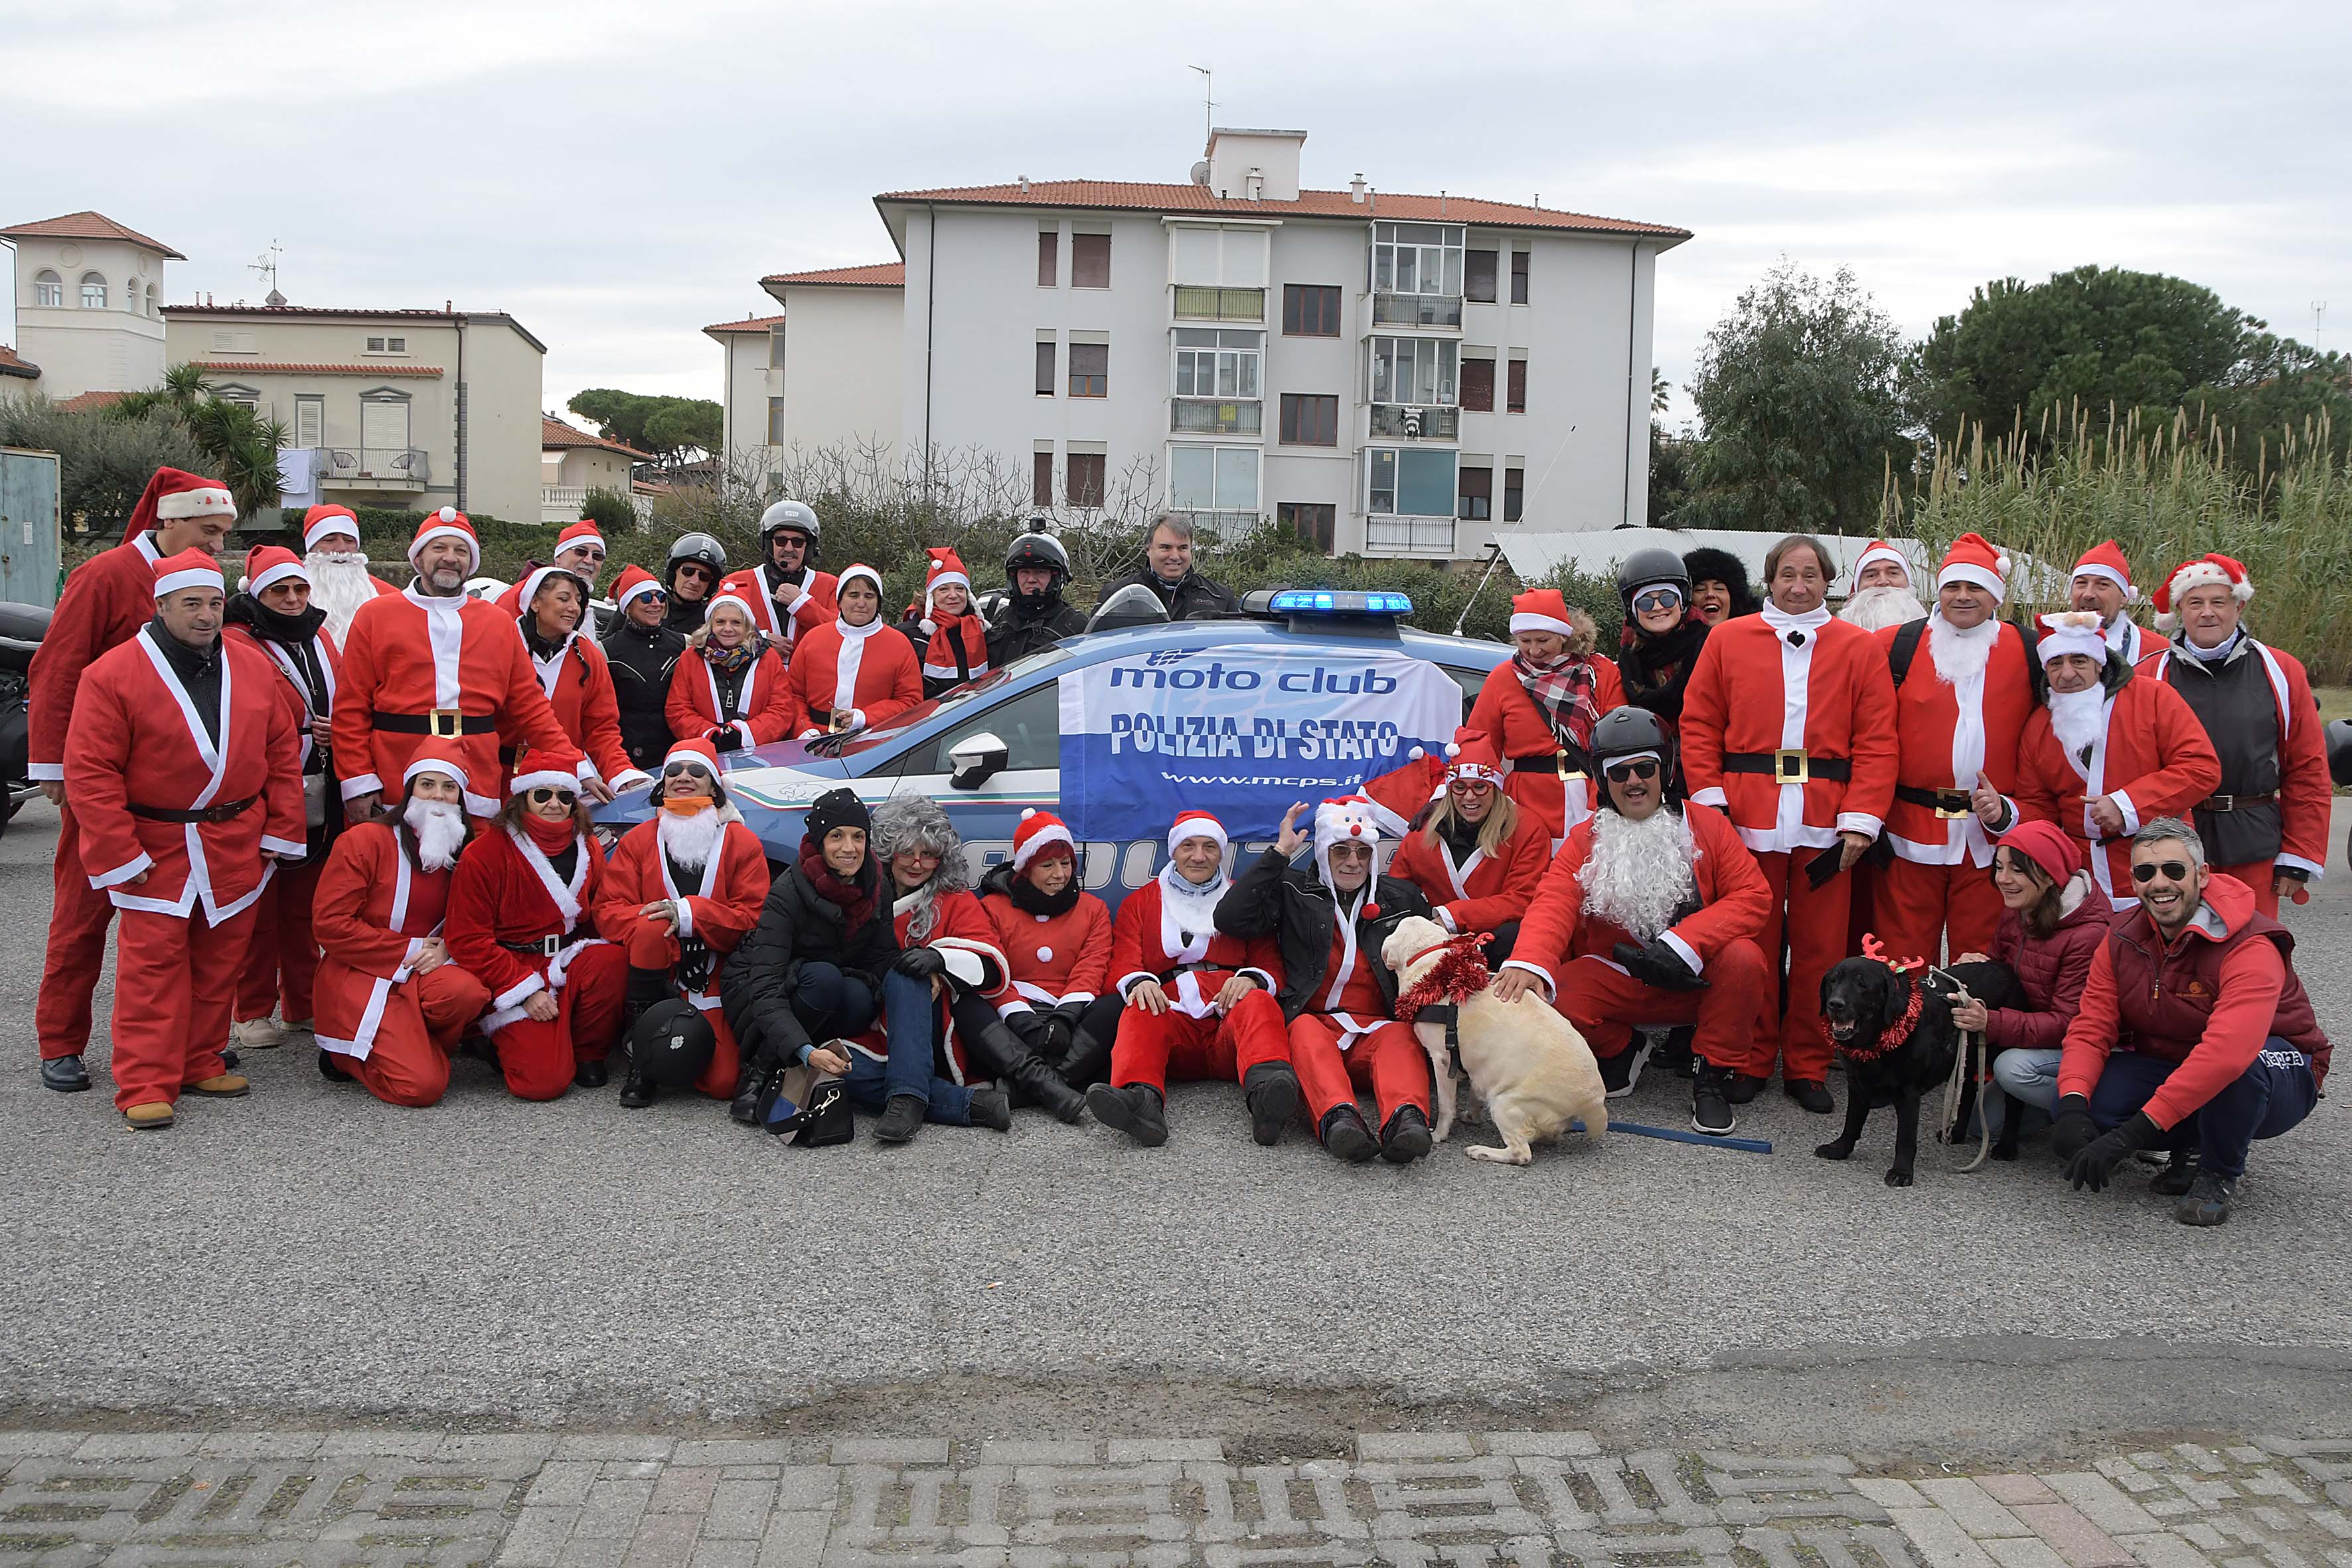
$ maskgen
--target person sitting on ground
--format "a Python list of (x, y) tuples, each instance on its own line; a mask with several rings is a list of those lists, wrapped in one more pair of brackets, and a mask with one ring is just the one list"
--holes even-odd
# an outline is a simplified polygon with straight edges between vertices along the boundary
[(1622, 683), (1613, 662), (1593, 651), (1596, 630), (1590, 615), (1567, 604), (1559, 589), (1533, 589), (1514, 597), (1509, 625), (1517, 654), (1489, 672), (1466, 721), (1468, 727), (1497, 739), (1510, 766), (1504, 792), (1541, 826), (1554, 845), (1590, 813), (1593, 797), (1588, 751), (1593, 722), (1625, 701)]
[(739, 597), (723, 594), (710, 605), (705, 626), (691, 638), (689, 651), (678, 659), (670, 685), (666, 713), (675, 740), (706, 739), (723, 753), (785, 739), (793, 731), (791, 698), (782, 655), (754, 629), (751, 609)]
[(669, 689), (677, 662), (688, 647), (688, 635), (667, 623), (667, 593), (651, 574), (634, 564), (625, 567), (614, 583), (615, 611), (600, 642), (614, 692), (616, 714), (624, 750), (632, 767), (648, 773), (660, 766), (674, 741), (666, 713)]
[(1052, 531), (1051, 521), (1040, 513), (1030, 518), (1026, 529), (1013, 540), (1003, 563), (1009, 595), (987, 627), (987, 654), (991, 668), (999, 668), (1086, 631), (1087, 615), (1066, 603), (1063, 593), (1070, 574), (1067, 552)]
[(1510, 957), (1523, 917), (1550, 859), (1550, 840), (1542, 825), (1502, 793), (1507, 777), (1497, 746), (1491, 737), (1465, 726), (1449, 745), (1444, 789), (1428, 807), (1425, 819), (1406, 832), (1392, 858), (1389, 873), (1411, 881), (1432, 901), (1437, 921), (1451, 933), (1483, 932), (1492, 937), (1482, 952), (1491, 966)]
[(1929, 608), (1920, 601), (1914, 587), (1910, 562), (1897, 550), (1884, 540), (1874, 540), (1855, 560), (1852, 588), (1839, 610), (1837, 618), (1875, 634), (1926, 617)]
[(689, 637), (702, 628), (709, 604), (728, 573), (728, 558), (724, 546), (709, 533), (688, 532), (675, 541), (667, 556), (661, 579), (667, 599), (664, 623)]
[(1170, 621), (1225, 618), (1243, 614), (1242, 601), (1227, 588), (1193, 570), (1194, 530), (1189, 519), (1171, 511), (1157, 517), (1147, 537), (1144, 566), (1104, 586), (1098, 601), (1107, 605), (1124, 587), (1143, 586), (1159, 598)]
[(1685, 552), (1683, 559), (1691, 584), (1691, 601), (1696, 613), (1711, 627), (1730, 619), (1758, 613), (1760, 607), (1743, 562), (1730, 552), (1711, 547), (1702, 547)]
[(2137, 1150), (2166, 1148), (2173, 1157), (2154, 1187), (2181, 1197), (2175, 1217), (2182, 1224), (2210, 1226), (2227, 1221), (2252, 1142), (2279, 1136), (2303, 1121), (2319, 1099), (2332, 1050), (2292, 963), (2294, 938), (2279, 922), (2260, 913), (2246, 885), (2210, 868), (2194, 826), (2175, 816), (2147, 822), (2132, 837), (2130, 871), (2138, 906), (2115, 921), (2095, 956), (2063, 1048), (2053, 1145), (2074, 1187), (2102, 1189), (2116, 1164)]
[(803, 740), (887, 723), (923, 700), (923, 680), (917, 653), (881, 619), (882, 579), (873, 567), (856, 563), (841, 573), (836, 588), (838, 616), (813, 627), (802, 637), (785, 673), (794, 733)]
[[(1380, 831), (1370, 801), (1360, 795), (1325, 801), (1315, 809), (1312, 868), (1293, 866), (1292, 858), (1309, 840), (1297, 824), (1307, 803), (1289, 807), (1276, 842), (1225, 895), (1215, 910), (1218, 931), (1244, 940), (1276, 937), (1281, 957), (1278, 1000), (1288, 1028), (1289, 1050), (1318, 1139), (1334, 1156), (1357, 1163), (1380, 1155), (1399, 1165), (1424, 1157), (1431, 1147), (1429, 1061), (1411, 1026), (1392, 1018), (1399, 982), (1381, 953), (1385, 939), (1405, 917), (1433, 918), (1433, 909), (1419, 889), (1401, 877), (1373, 875)], [(1381, 1122), (1377, 1144), (1363, 1121), (1355, 1098), (1360, 1086), (1373, 1089)]]
[(1075, 842), (1067, 826), (1057, 816), (1030, 808), (1014, 828), (1012, 858), (991, 868), (981, 883), (981, 902), (996, 928), (1013, 985), (997, 1008), (1011, 1040), (994, 1041), (1000, 1073), (1013, 1084), (1015, 1103), (1039, 1103), (1066, 1122), (1077, 1121), (1085, 1107), (1081, 1091), (1107, 1069), (1121, 1003), (1109, 985), (1113, 926), (1107, 904), (1077, 883)]
[[(629, 760), (621, 731), (615, 683), (603, 647), (581, 628), (589, 621), (587, 581), (559, 566), (535, 569), (519, 586), (521, 609), (517, 624), (541, 689), (572, 747), (591, 764), (582, 781), (614, 791), (650, 784), (650, 775)], [(518, 737), (511, 721), (501, 731), (501, 755), (512, 765)]]
[[(628, 966), (619, 1038), (627, 1042), (641, 1015), (656, 1003), (681, 996), (704, 1014), (717, 1040), (712, 1058), (694, 1087), (708, 1097), (730, 1100), (739, 1089), (740, 1062), (737, 1043), (720, 1010), (725, 963), (758, 920), (770, 890), (771, 875), (760, 843), (726, 795), (717, 752), (705, 741), (684, 741), (672, 747), (650, 797), (658, 816), (632, 828), (614, 848), (597, 900), (596, 926), (626, 953)], [(658, 1092), (633, 1053), (618, 1101), (625, 1109), (649, 1106)]]
[(919, 604), (910, 604), (898, 628), (919, 658), (924, 698), (938, 698), (988, 673), (987, 625), (973, 607), (968, 573), (953, 549), (940, 547), (929, 550), (924, 595)]
[(1684, 693), (1707, 635), (1708, 622), (1694, 604), (1688, 573), (1681, 559), (1668, 550), (1651, 548), (1635, 552), (1619, 568), (1618, 584), (1624, 622), (1616, 662), (1626, 702), (1656, 714), (1666, 723), (1670, 736), (1682, 712)]

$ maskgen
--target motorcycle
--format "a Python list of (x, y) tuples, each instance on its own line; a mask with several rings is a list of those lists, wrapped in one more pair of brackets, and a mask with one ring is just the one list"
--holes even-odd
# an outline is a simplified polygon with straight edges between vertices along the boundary
[(47, 630), (53, 611), (47, 607), (0, 601), (0, 790), (5, 790), (5, 806), (0, 806), (0, 834), (26, 801), (39, 792), (27, 776), (29, 672), (31, 661)]

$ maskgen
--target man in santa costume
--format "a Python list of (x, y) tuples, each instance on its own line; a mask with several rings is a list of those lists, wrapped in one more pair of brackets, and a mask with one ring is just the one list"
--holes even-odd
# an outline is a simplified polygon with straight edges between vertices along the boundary
[(2043, 706), (2030, 718), (2020, 743), (2017, 788), (2012, 798), (1981, 783), (1972, 793), (1972, 808), (1996, 837), (2021, 818), (2053, 821), (2081, 845), (2093, 877), (2118, 909), (2131, 901), (2130, 840), (2143, 822), (2183, 815), (2212, 795), (2221, 779), (2221, 763), (2201, 723), (2181, 695), (2162, 680), (2137, 672), (2110, 647), (2097, 612), (2071, 610), (2043, 616), (2038, 651), (2049, 687)]
[(790, 661), (799, 638), (836, 614), (836, 578), (814, 567), (823, 527), (814, 510), (801, 501), (785, 500), (768, 506), (760, 523), (760, 560), (757, 564), (724, 577), (712, 597), (730, 593), (751, 605), (754, 629), (776, 645)]
[[(1450, 933), (1482, 932), (1493, 937), (1483, 951), (1490, 966), (1509, 958), (1527, 910), (1551, 858), (1550, 839), (1541, 825), (1504, 794), (1507, 779), (1497, 745), (1491, 737), (1465, 726), (1449, 744), (1439, 793), (1417, 825), (1411, 817), (1392, 830), (1401, 837), (1389, 871), (1414, 883), (1431, 900), (1437, 920)], [(1364, 787), (1369, 797), (1382, 781), (1372, 781)]]
[[(561, 565), (537, 568), (517, 584), (524, 606), (518, 625), (540, 686), (573, 751), (587, 759), (592, 772), (587, 776), (615, 791), (650, 783), (652, 775), (631, 763), (622, 738), (614, 682), (603, 647), (583, 629), (588, 621), (587, 582)], [(501, 755), (511, 759), (518, 736), (511, 727), (501, 729)]]
[(1731, 1081), (1756, 1055), (1758, 1032), (1775, 1026), (1767, 1002), (1773, 980), (1757, 940), (1769, 918), (1771, 890), (1730, 823), (1716, 808), (1680, 800), (1674, 789), (1673, 741), (1658, 716), (1631, 706), (1604, 716), (1595, 731), (1594, 754), (1605, 783), (1602, 808), (1574, 830), (1547, 874), (1522, 925), (1517, 950), (1498, 972), (1491, 990), (1507, 1003), (1537, 990), (1579, 1029), (1599, 1059), (1612, 1097), (1632, 1091), (1646, 1048), (1633, 1044), (1635, 1029), (1691, 1024), (1697, 1059), (1692, 1127), (1702, 1134), (1725, 1135), (1737, 1126), (1728, 1097)]
[(349, 507), (329, 504), (309, 508), (302, 515), (306, 569), (311, 581), (313, 602), (325, 612), (327, 631), (339, 646), (346, 639), (350, 625), (359, 607), (376, 596), (398, 594), (398, 587), (370, 572), (370, 563), (362, 547), (358, 520)]
[(1832, 1054), (1820, 1020), (1820, 980), (1845, 953), (1851, 892), (1846, 875), (1883, 828), (1897, 774), (1894, 694), (1885, 654), (1871, 634), (1831, 616), (1823, 603), (1832, 574), (1825, 546), (1797, 534), (1779, 541), (1766, 557), (1767, 605), (1758, 616), (1727, 622), (1712, 629), (1686, 689), (1680, 739), (1691, 800), (1723, 810), (1754, 855), (1772, 890), (1772, 910), (1758, 940), (1772, 973), (1788, 952), (1780, 1040), (1759, 1039), (1756, 1055), (1728, 1088), (1730, 1103), (1745, 1103), (1762, 1087), (1779, 1056), (1786, 1091), (1808, 1110), (1825, 1114), (1834, 1108), (1824, 1080)]
[(129, 641), (100, 655), (82, 675), (66, 742), (62, 784), (79, 815), (86, 877), (121, 912), (111, 1034), (117, 1104), (131, 1128), (168, 1127), (184, 1088), (210, 1098), (245, 1095), (247, 1080), (226, 1072), (221, 1054), (253, 910), (279, 859), (299, 860), (305, 851), (296, 733), (268, 661), (248, 647), (221, 640), (225, 582), (210, 552), (195, 548), (159, 560), (151, 570), (152, 620)]
[[(493, 605), (466, 595), (463, 584), (478, 567), (479, 551), (471, 525), (462, 514), (445, 506), (422, 520), (408, 552), (416, 579), (403, 594), (379, 596), (360, 608), (343, 647), (343, 668), (331, 729), (345, 812), (355, 822), (376, 813), (387, 779), (398, 780), (424, 738), (456, 739), (469, 779), (494, 780), (504, 777), (499, 758), (500, 737), (576, 757), (580, 784), (599, 800), (612, 798), (589, 761), (572, 747), (512, 623)], [(468, 789), (467, 808), (486, 817), (499, 809), (497, 798)]]
[(1624, 703), (1622, 680), (1612, 660), (1594, 651), (1595, 629), (1590, 616), (1568, 605), (1558, 589), (1533, 589), (1513, 597), (1510, 623), (1515, 657), (1488, 674), (1465, 724), (1497, 740), (1509, 766), (1504, 793), (1542, 826), (1555, 844), (1589, 814), (1592, 798), (1589, 748), (1591, 728), (1599, 716)]
[(326, 855), (341, 818), (327, 742), (341, 658), (324, 626), (324, 611), (310, 604), (308, 573), (290, 550), (265, 543), (247, 551), (243, 588), (226, 602), (225, 637), (264, 655), (277, 674), (276, 689), (299, 735), (307, 850), (299, 864), (280, 865), (257, 906), (233, 1011), (232, 1041), (240, 1048), (272, 1048), (283, 1043), (284, 1032), (271, 1016), (275, 1009), (289, 1027), (308, 1027), (313, 1016), (312, 983), (318, 952), (310, 919), (314, 891)]
[[(546, 565), (569, 574), (583, 585), (578, 623), (594, 636), (588, 602), (593, 597), (597, 579), (606, 560), (607, 545), (596, 523), (584, 519), (564, 527), (557, 537), (556, 547)], [(500, 609), (520, 620), (530, 599), (536, 571), (530, 571), (502, 593), (495, 602)]]
[(1950, 953), (1991, 952), (2003, 905), (1989, 874), (1995, 847), (1972, 809), (1972, 795), (1981, 779), (2005, 794), (2017, 786), (2017, 746), (2036, 705), (2030, 656), (2019, 628), (1995, 617), (2005, 595), (2009, 559), (1973, 531), (1953, 542), (1938, 573), (1937, 608), (1926, 620), (1879, 631), (1878, 639), (1902, 677), (1895, 691), (1899, 774), (1885, 833), (1894, 858), (1874, 872), (1873, 928), (1892, 952), (1937, 958), (1948, 937)]
[(973, 606), (969, 575), (958, 554), (950, 547), (929, 548), (925, 589), (920, 605), (911, 605), (898, 628), (919, 658), (925, 698), (940, 697), (989, 672), (985, 622)]
[(100, 971), (113, 904), (88, 880), (81, 852), (79, 814), (62, 782), (67, 736), (79, 680), (95, 659), (134, 637), (154, 616), (153, 566), (158, 560), (194, 549), (215, 553), (235, 522), (236, 510), (228, 490), (219, 481), (164, 467), (152, 475), (128, 522), (121, 543), (79, 564), (68, 575), (47, 631), (30, 664), (27, 728), (27, 775), (58, 810), (59, 831), (53, 857), (53, 902), (42, 976), (34, 1007), (44, 1085), (61, 1093), (87, 1090), (91, 1082), (80, 1059), (90, 1035), (92, 994)]
[[(1220, 901), (1215, 914), (1219, 931), (1246, 940), (1274, 937), (1281, 958), (1278, 1000), (1288, 1028), (1289, 1053), (1319, 1140), (1333, 1155), (1355, 1163), (1380, 1155), (1399, 1165), (1425, 1156), (1432, 1145), (1428, 1059), (1410, 1025), (1393, 1019), (1398, 981), (1381, 956), (1381, 946), (1401, 919), (1433, 915), (1427, 899), (1409, 880), (1373, 873), (1380, 827), (1368, 800), (1360, 795), (1325, 801), (1315, 809), (1312, 869), (1292, 866), (1291, 858), (1308, 840), (1297, 823), (1307, 804), (1295, 804), (1284, 816), (1276, 841)], [(1360, 1087), (1373, 1090), (1381, 1121), (1377, 1144), (1362, 1120), (1355, 1099)]]
[(2262, 913), (2275, 919), (2281, 898), (2306, 902), (2305, 886), (2323, 876), (2333, 791), (2322, 725), (2305, 668), (2294, 657), (2252, 637), (2242, 627), (2243, 608), (2255, 591), (2243, 563), (2223, 554), (2210, 553), (2179, 566), (2153, 598), (2158, 628), (2172, 637), (2143, 661), (2138, 673), (2178, 690), (2203, 726), (2221, 761), (2222, 775), (2218, 791), (2196, 806), (2193, 819), (2214, 870), (2246, 884)]
[(2127, 664), (2136, 665), (2155, 650), (2155, 644), (2127, 615), (2137, 597), (2127, 561), (2117, 542), (2107, 539), (2085, 552), (2075, 564), (2069, 584), (2070, 609), (2096, 615), (2105, 641)]
[(1272, 1146), (1298, 1110), (1301, 1086), (1290, 1063), (1286, 1025), (1274, 994), (1279, 960), (1272, 934), (1244, 940), (1216, 929), (1214, 914), (1230, 884), (1223, 866), (1229, 841), (1225, 827), (1209, 812), (1180, 813), (1168, 832), (1170, 858), (1152, 883), (1123, 899), (1112, 930), (1111, 988), (1126, 1004), (1118, 1017), (1107, 1082), (1087, 1089), (1087, 1104), (1098, 1121), (1150, 1147), (1167, 1141), (1164, 1104), (1167, 1081), (1239, 1081), (1244, 1088), (1255, 1142)]
[(1910, 564), (1902, 552), (1883, 540), (1874, 540), (1854, 561), (1853, 587), (1838, 613), (1841, 619), (1873, 633), (1925, 618), (1929, 613), (1915, 594)]
[(882, 579), (873, 567), (856, 563), (841, 574), (837, 592), (838, 616), (806, 632), (795, 648), (784, 678), (793, 706), (794, 735), (806, 740), (829, 732), (882, 725), (923, 700), (922, 674), (916, 652), (881, 618)]
[(488, 1009), (491, 993), (482, 982), (453, 960), (442, 933), (453, 874), (470, 826), (462, 798), (469, 782), (453, 741), (427, 739), (409, 761), (394, 811), (379, 820), (353, 826), (339, 837), (318, 881), (312, 922), (323, 952), (318, 963), (316, 1034), (322, 1073), (331, 1079), (355, 1080), (384, 1103), (418, 1109), (436, 1103), (446, 1089), (450, 1058), (466, 1026)]

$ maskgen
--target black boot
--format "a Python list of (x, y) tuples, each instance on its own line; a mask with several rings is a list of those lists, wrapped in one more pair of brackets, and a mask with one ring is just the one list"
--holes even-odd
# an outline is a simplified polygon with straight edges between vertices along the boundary
[(1432, 1131), (1425, 1113), (1418, 1106), (1408, 1104), (1398, 1109), (1382, 1131), (1381, 1142), (1381, 1157), (1393, 1164), (1405, 1164), (1426, 1156), (1432, 1148)]
[(1352, 1163), (1367, 1163), (1379, 1152), (1379, 1147), (1366, 1126), (1357, 1107), (1350, 1102), (1332, 1107), (1322, 1120), (1318, 1131), (1319, 1140), (1333, 1155)]
[(605, 1059), (583, 1059), (576, 1061), (573, 1084), (583, 1089), (596, 1089), (604, 1087), (609, 1080), (609, 1070)]
[(2179, 1197), (2189, 1193), (2199, 1174), (2199, 1152), (2192, 1147), (2172, 1150), (2166, 1168), (2150, 1181), (2150, 1189), (2158, 1194)]
[(746, 1125), (758, 1125), (761, 1101), (767, 1088), (780, 1069), (774, 1059), (763, 1051), (759, 1055), (745, 1060), (740, 1068), (737, 1090), (730, 1107), (730, 1114), (732, 1119)]
[(1695, 1026), (1685, 1025), (1673, 1026), (1667, 1032), (1664, 1042), (1653, 1054), (1651, 1065), (1654, 1068), (1687, 1079), (1696, 1078), (1698, 1059), (1694, 1049)]
[(1108, 1081), (1111, 1047), (1110, 1040), (1097, 1040), (1091, 1032), (1082, 1027), (1076, 1033), (1069, 1048), (1054, 1067), (1055, 1073), (1066, 1083), (1082, 1092), (1089, 1087)]
[(1727, 1103), (1734, 1106), (1748, 1104), (1753, 1100), (1769, 1081), (1767, 1078), (1733, 1070), (1726, 1070), (1723, 1083), (1724, 1096)]
[(656, 1087), (643, 1075), (632, 1054), (622, 1088), (617, 1097), (619, 1104), (625, 1108), (638, 1109), (649, 1106), (656, 1100), (658, 1091)]
[(1733, 1131), (1737, 1124), (1726, 1089), (1727, 1079), (1733, 1076), (1727, 1070), (1701, 1059), (1696, 1064), (1692, 1125), (1695, 1131), (1713, 1136), (1724, 1136)]
[(1161, 1092), (1144, 1083), (1118, 1088), (1099, 1083), (1087, 1089), (1084, 1102), (1102, 1124), (1122, 1131), (1147, 1148), (1163, 1145), (1168, 1138)]
[(1251, 1113), (1253, 1138), (1261, 1146), (1271, 1146), (1277, 1142), (1297, 1113), (1300, 1101), (1300, 1086), (1290, 1063), (1273, 1060), (1254, 1065), (1244, 1077), (1245, 1100)]
[(1784, 1092), (1802, 1109), (1814, 1114), (1829, 1114), (1835, 1109), (1834, 1100), (1822, 1081), (1811, 1079), (1784, 1079)]
[(915, 1095), (896, 1095), (890, 1097), (875, 1130), (875, 1141), (890, 1143), (905, 1143), (910, 1142), (920, 1130), (926, 1119), (928, 1107), (924, 1100)]
[(68, 1093), (87, 1091), (92, 1087), (90, 1079), (79, 1055), (74, 1054), (53, 1058), (43, 1058), (41, 1065), (42, 1084), (53, 1091)]
[(317, 1052), (319, 1069), (322, 1077), (331, 1082), (352, 1082), (352, 1075), (335, 1060), (335, 1054), (322, 1048)]
[(998, 1020), (979, 1030), (973, 1043), (977, 1058), (991, 1065), (998, 1076), (1018, 1090), (1019, 1102), (1040, 1105), (1065, 1123), (1075, 1123), (1082, 1118), (1086, 1105), (1085, 1098), (1034, 1053), (1004, 1024)]
[(973, 1089), (969, 1105), (969, 1124), (975, 1127), (986, 1127), (1001, 1131), (1010, 1131), (1013, 1126), (1012, 1107), (1009, 1097), (998, 1089), (982, 1087)]

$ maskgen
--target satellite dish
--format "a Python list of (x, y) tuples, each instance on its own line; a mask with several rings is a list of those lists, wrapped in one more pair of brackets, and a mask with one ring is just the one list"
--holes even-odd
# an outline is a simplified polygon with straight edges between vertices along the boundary
[(1211, 166), (1208, 161), (1204, 159), (1196, 162), (1192, 164), (1190, 173), (1191, 182), (1199, 186), (1206, 187), (1210, 184)]

